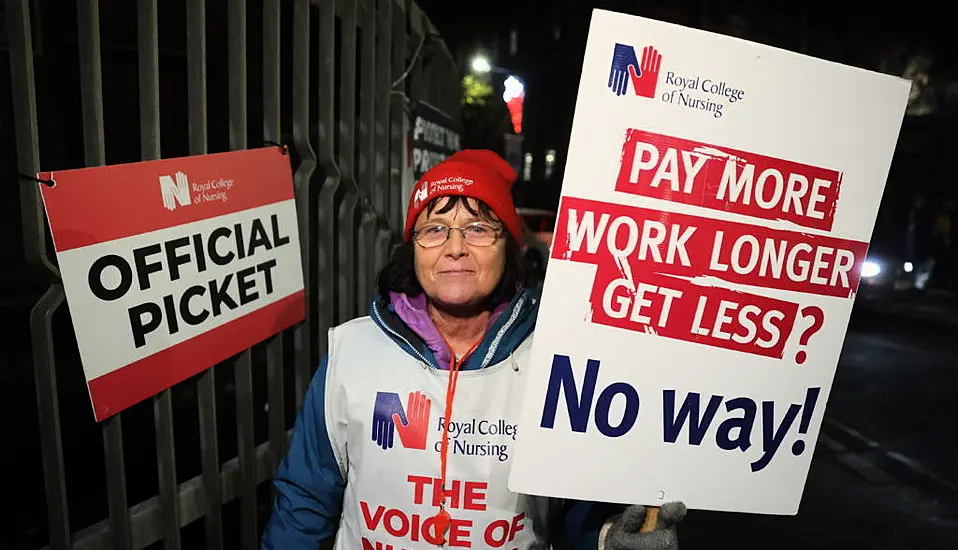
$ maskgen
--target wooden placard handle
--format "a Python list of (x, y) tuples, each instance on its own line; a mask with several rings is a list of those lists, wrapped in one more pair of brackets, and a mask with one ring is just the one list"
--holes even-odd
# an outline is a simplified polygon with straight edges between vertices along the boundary
[(650, 532), (654, 531), (657, 525), (657, 521), (660, 508), (656, 507), (649, 506), (647, 508), (647, 512), (645, 520), (641, 528), (640, 527), (640, 532)]

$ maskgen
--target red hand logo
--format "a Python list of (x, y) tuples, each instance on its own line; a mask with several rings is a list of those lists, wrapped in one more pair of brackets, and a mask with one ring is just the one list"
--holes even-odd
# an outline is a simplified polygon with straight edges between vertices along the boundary
[(654, 98), (655, 94), (662, 57), (653, 46), (647, 46), (643, 50), (640, 68), (641, 74), (637, 73), (634, 66), (630, 65), (628, 69), (636, 94), (643, 97)]
[(426, 443), (431, 405), (431, 400), (421, 392), (409, 392), (406, 409), (406, 424), (398, 413), (391, 415), (403, 446), (408, 449), (418, 449), (423, 451), (426, 447)]

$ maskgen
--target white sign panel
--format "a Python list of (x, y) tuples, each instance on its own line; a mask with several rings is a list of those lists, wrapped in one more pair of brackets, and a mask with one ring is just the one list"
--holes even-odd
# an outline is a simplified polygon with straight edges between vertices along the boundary
[(909, 93), (908, 81), (740, 40), (631, 16), (595, 11), (587, 44), (553, 249), (543, 295), (510, 486), (515, 492), (648, 505), (681, 499), (691, 508), (778, 514), (797, 512)]
[(305, 319), (306, 306), (294, 192), (289, 154), (281, 147), (257, 149), (43, 173), (40, 178), (54, 183), (41, 190), (95, 418), (100, 422), (182, 381)]

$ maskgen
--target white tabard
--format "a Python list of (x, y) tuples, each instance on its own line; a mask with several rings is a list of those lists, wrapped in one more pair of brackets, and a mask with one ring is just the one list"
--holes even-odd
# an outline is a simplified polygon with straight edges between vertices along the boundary
[[(336, 550), (436, 548), (431, 519), (439, 510), (437, 498), (440, 473), (440, 444), (443, 430), (448, 371), (436, 369), (405, 352), (367, 316), (331, 329), (326, 390), (326, 421), (330, 441), (346, 483), (341, 524), (336, 539)], [(446, 537), (448, 547), (475, 548), (548, 549), (548, 521), (558, 503), (545, 498), (514, 494), (506, 488), (525, 379), (521, 366), (527, 365), (531, 338), (527, 338), (506, 360), (479, 370), (460, 371), (449, 428), (447, 484), (451, 491), (446, 508), (453, 520)]]

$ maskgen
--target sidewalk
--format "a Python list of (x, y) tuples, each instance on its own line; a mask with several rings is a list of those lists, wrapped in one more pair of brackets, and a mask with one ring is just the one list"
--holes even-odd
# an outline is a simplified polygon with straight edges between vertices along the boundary
[(820, 443), (813, 460), (799, 514), (794, 517), (691, 511), (680, 531), (681, 550), (709, 550), (717, 548), (795, 550), (848, 550), (860, 548), (872, 550), (900, 550), (904, 548), (928, 550), (953, 550), (958, 547), (958, 514), (937, 496), (891, 479), (868, 481), (859, 473), (836, 460), (836, 455)]

